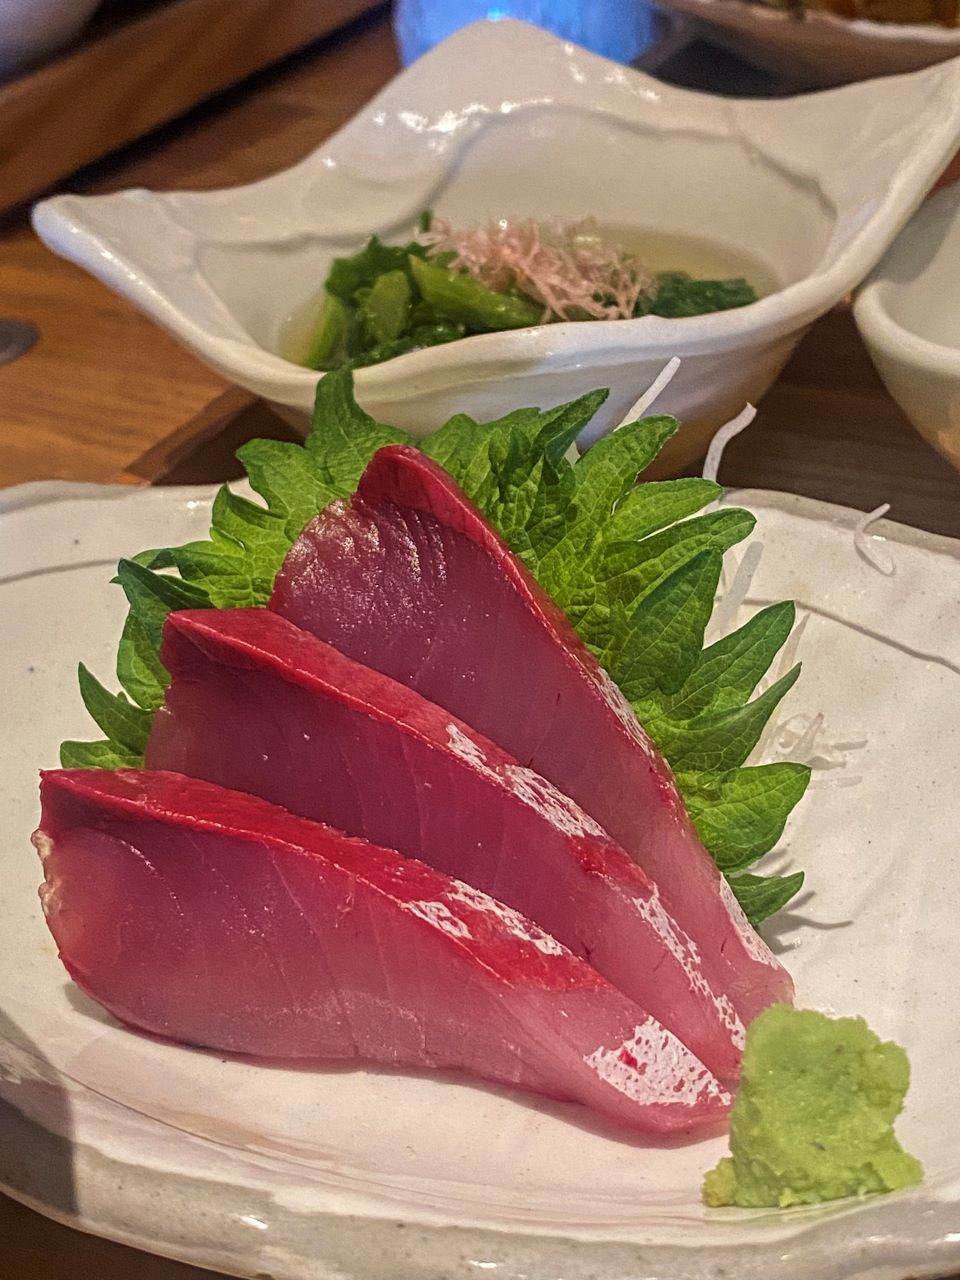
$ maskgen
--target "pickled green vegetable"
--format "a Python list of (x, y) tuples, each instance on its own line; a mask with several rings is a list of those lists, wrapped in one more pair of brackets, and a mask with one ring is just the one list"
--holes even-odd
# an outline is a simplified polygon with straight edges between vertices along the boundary
[(499, 293), (489, 289), (467, 274), (459, 273), (412, 256), (409, 260), (410, 270), (424, 300), (437, 314), (451, 321), (463, 323), (472, 332), (490, 332), (531, 326), (540, 323), (543, 317), (543, 307), (532, 301), (514, 294)]
[(377, 277), (362, 305), (361, 316), (365, 332), (373, 343), (377, 345), (396, 341), (407, 330), (411, 309), (412, 291), (406, 272), (402, 270), (391, 270)]
[[(444, 344), (474, 334), (528, 327), (559, 318), (552, 313), (545, 315), (544, 303), (518, 289), (493, 290), (465, 270), (453, 268), (455, 253), (433, 249), (414, 240), (404, 245), (387, 245), (374, 235), (358, 253), (333, 260), (325, 284), (325, 294), (304, 364), (318, 370), (371, 365), (426, 347)], [(687, 317), (744, 305), (757, 299), (754, 290), (745, 279), (699, 280), (680, 270), (658, 274), (652, 287), (638, 299), (633, 316)], [(589, 311), (569, 308), (563, 318), (592, 321)], [(428, 210), (420, 217), (420, 232), (430, 231), (431, 216)]]
[(362, 251), (348, 257), (336, 258), (331, 265), (325, 285), (327, 291), (346, 301), (352, 301), (357, 290), (364, 287), (371, 288), (379, 276), (393, 270), (407, 270), (407, 263), (411, 255), (425, 256), (426, 249), (414, 241), (400, 247), (385, 245), (374, 235)]
[(642, 296), (635, 310), (634, 315), (652, 314), (670, 318), (689, 317), (743, 306), (757, 300), (756, 292), (746, 279), (709, 280), (695, 279), (683, 271), (661, 272), (656, 278), (656, 290)]
[(322, 303), (304, 363), (309, 367), (318, 370), (326, 369), (342, 362), (346, 355), (350, 325), (350, 317), (346, 306), (341, 299), (326, 292)]

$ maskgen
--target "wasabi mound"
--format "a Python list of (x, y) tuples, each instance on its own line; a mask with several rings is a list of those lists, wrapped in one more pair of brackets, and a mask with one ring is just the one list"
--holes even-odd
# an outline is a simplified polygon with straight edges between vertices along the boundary
[(901, 1110), (909, 1082), (909, 1065), (905, 1051), (893, 1042), (882, 1042), (859, 1017), (832, 1019), (820, 1013), (779, 1004), (762, 1012), (749, 1027), (743, 1060), (741, 1084), (731, 1115), (730, 1154), (705, 1176), (702, 1194), (709, 1206), (781, 1207), (896, 1190), (922, 1181), (921, 1163), (902, 1149), (893, 1132), (893, 1122)]

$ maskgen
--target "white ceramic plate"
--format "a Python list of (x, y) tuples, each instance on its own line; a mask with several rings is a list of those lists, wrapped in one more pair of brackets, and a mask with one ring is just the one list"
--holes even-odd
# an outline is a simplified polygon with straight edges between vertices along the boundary
[(750, 0), (655, 0), (658, 7), (666, 12), (685, 15), (709, 30), (711, 38), (747, 60), (778, 75), (790, 86), (809, 88), (835, 86), (868, 79), (913, 72), (960, 55), (960, 28), (947, 28), (931, 24), (897, 24), (845, 19), (824, 11), (808, 10), (801, 21), (792, 13)]
[[(694, 458), (719, 425), (767, 390), (807, 326), (863, 278), (922, 199), (960, 143), (960, 64), (791, 100), (742, 102), (679, 90), (519, 22), (479, 23), (456, 34), (404, 71), (338, 133), (297, 165), (251, 186), (202, 193), (130, 191), (99, 197), (57, 196), (36, 206), (33, 225), (47, 244), (121, 293), (228, 378), (273, 402), (291, 421), (306, 426), (318, 375), (278, 355), (285, 319), (317, 301), (332, 257), (355, 251), (371, 233), (402, 242), (425, 206), (465, 227), (508, 214), (573, 220), (587, 215), (633, 233), (708, 238), (710, 251), (752, 261), (764, 297), (750, 306), (699, 317), (558, 324), (477, 336), (397, 358), (357, 372), (357, 396), (369, 413), (423, 436), (459, 410), (488, 421), (521, 404), (550, 407), (602, 385), (612, 391), (590, 432), (614, 427), (673, 355), (684, 361), (658, 408), (685, 423), (659, 464)], [(682, 251), (679, 260), (653, 264), (696, 266)], [(724, 269), (719, 259), (702, 264), (705, 273)]]
[(953, 1100), (960, 1033), (957, 825), (960, 820), (960, 633), (960, 543), (885, 525), (892, 576), (881, 574), (854, 551), (852, 511), (773, 493), (737, 495), (758, 514), (765, 551), (750, 602), (792, 597), (811, 614), (803, 644), (804, 676), (784, 714), (823, 710), (831, 737), (868, 736), (843, 769), (824, 775), (799, 808), (773, 865), (807, 869), (809, 890), (770, 932), (796, 978), (799, 1002), (837, 1013), (860, 1012), (878, 1032), (908, 1045), (915, 1077), (899, 1133), (929, 1171), (923, 1188), (871, 1202), (789, 1213), (707, 1213), (698, 1201), (699, 1176), (722, 1154), (722, 1140), (663, 1150), (620, 1139), (579, 1109), (448, 1079), (355, 1070), (282, 1070), (183, 1049), (125, 1031), (74, 989), (58, 962), (38, 905), (39, 866), (28, 840), (37, 818), (36, 768), (56, 765), (59, 739), (90, 734), (73, 675), (80, 657), (105, 678), (110, 670), (125, 607), (109, 577), (119, 555), (205, 534), (213, 491), (35, 484), (0, 497), (0, 662), (7, 705), (0, 763), (0, 1185), (45, 1212), (95, 1232), (239, 1275), (277, 1280), (520, 1280), (720, 1280), (901, 1280), (960, 1268), (960, 1116)]

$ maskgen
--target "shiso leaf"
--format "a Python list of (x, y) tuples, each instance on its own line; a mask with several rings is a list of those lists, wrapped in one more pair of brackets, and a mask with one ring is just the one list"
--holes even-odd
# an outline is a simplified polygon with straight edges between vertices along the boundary
[(579, 602), (581, 609), (595, 594), (587, 590), (578, 602), (574, 584), (593, 583), (599, 551), (609, 538), (609, 530), (619, 503), (627, 498), (635, 487), (638, 475), (655, 457), (662, 446), (678, 429), (679, 423), (674, 418), (652, 418), (625, 425), (599, 441), (573, 466), (557, 463), (556, 484), (567, 491), (562, 532), (539, 558), (537, 577), (541, 584), (570, 615), (576, 626), (573, 614)]
[(423, 451), (447, 470), (508, 540), (513, 550), (539, 578), (540, 561), (565, 533), (573, 488), (573, 469), (564, 463), (564, 454), (606, 399), (608, 392), (601, 390), (549, 411), (523, 408), (493, 422), (481, 424), (464, 415), (457, 415), (421, 444)]
[(783, 908), (800, 890), (804, 881), (804, 872), (798, 871), (785, 876), (759, 876), (748, 873), (726, 877), (746, 917), (754, 927)]
[(683, 478), (669, 481), (650, 481), (633, 487), (617, 505), (612, 515), (608, 535), (610, 542), (627, 542), (642, 538), (697, 512), (722, 495), (723, 489), (714, 482), (697, 478)]
[(743, 871), (775, 845), (782, 833), (789, 814), (803, 795), (810, 778), (810, 767), (793, 762), (779, 762), (721, 772), (678, 774), (678, 782), (685, 797), (686, 807), (702, 841), (724, 873)]
[(410, 436), (397, 428), (377, 422), (360, 408), (353, 395), (352, 376), (335, 376), (318, 381), (313, 427), (303, 445), (315, 464), (318, 476), (328, 484), (334, 496), (348, 496), (353, 493), (370, 458), (380, 448), (390, 444), (410, 443)]
[(163, 703), (168, 675), (160, 659), (158, 647), (132, 609), (127, 615), (118, 649), (117, 666), (117, 675), (119, 682), (132, 701), (142, 708), (152, 712), (158, 709)]
[(743, 706), (697, 715), (686, 721), (649, 718), (645, 726), (675, 771), (724, 771), (741, 766), (751, 753), (773, 711), (798, 678), (800, 669), (798, 664), (757, 698)]
[(61, 768), (104, 768), (109, 769), (142, 767), (142, 753), (125, 752), (110, 740), (86, 741), (67, 741), (62, 742), (60, 749)]
[(598, 658), (629, 700), (635, 701), (658, 691), (667, 691), (678, 688), (690, 673), (701, 652), (705, 628), (709, 620), (722, 566), (722, 555), (709, 548), (688, 560), (643, 597), (622, 628), (617, 627), (607, 647)]
[(711, 711), (719, 711), (743, 705), (751, 696), (793, 628), (796, 610), (792, 602), (782, 602), (762, 609), (740, 628), (703, 650), (689, 677), (671, 697), (660, 701), (662, 709), (667, 716), (687, 718)]
[(339, 494), (326, 477), (319, 473), (313, 455), (297, 444), (273, 440), (255, 439), (242, 446), (236, 454), (246, 471), (251, 486), (263, 499), (270, 514), (281, 523), (284, 536), (291, 543), (307, 522)]
[(730, 507), (675, 524), (657, 533), (635, 541), (605, 541), (604, 552), (598, 571), (610, 599), (627, 603), (637, 600), (680, 565), (702, 551), (709, 550), (724, 552), (748, 536), (755, 526), (755, 518), (748, 512)]
[(120, 563), (117, 578), (131, 606), (118, 650), (117, 675), (127, 697), (111, 694), (85, 671), (84, 698), (107, 739), (93, 743), (64, 743), (61, 755), (72, 763), (109, 767), (140, 764), (152, 714), (161, 704), (168, 677), (159, 656), (163, 622), (171, 609), (265, 605), (285, 554), (307, 522), (331, 501), (349, 498), (372, 455), (386, 444), (415, 444), (450, 472), (570, 618), (583, 640), (618, 682), (676, 775), (698, 830), (754, 924), (781, 907), (798, 889), (803, 876), (761, 877), (742, 873), (775, 843), (810, 774), (792, 763), (743, 769), (769, 718), (798, 675), (796, 667), (757, 697), (751, 697), (792, 628), (793, 605), (771, 605), (730, 635), (704, 649), (704, 632), (712, 612), (723, 553), (752, 532), (754, 516), (732, 507), (695, 515), (722, 492), (714, 483), (693, 478), (637, 485), (637, 477), (679, 426), (672, 418), (654, 417), (627, 424), (572, 462), (568, 450), (608, 394), (600, 390), (550, 410), (521, 409), (485, 424), (459, 414), (421, 443), (394, 427), (377, 422), (355, 403), (350, 370), (337, 370), (319, 379), (312, 430), (303, 446), (255, 439), (238, 452), (262, 506), (222, 488), (213, 505), (209, 540), (152, 550)]
[(134, 704), (122, 693), (113, 694), (106, 690), (81, 662), (78, 668), (78, 680), (84, 705), (93, 720), (106, 735), (108, 740), (132, 756), (142, 755), (145, 750), (153, 717), (151, 711), (145, 710)]

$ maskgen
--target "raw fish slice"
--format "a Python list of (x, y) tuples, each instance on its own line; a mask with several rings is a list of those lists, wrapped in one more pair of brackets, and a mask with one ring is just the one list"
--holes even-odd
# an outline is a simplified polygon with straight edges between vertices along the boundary
[(748, 922), (690, 823), (671, 772), (639, 724), (631, 708), (577, 636), (569, 622), (447, 473), (414, 448), (390, 445), (374, 455), (351, 503), (334, 502), (304, 530), (279, 573), (270, 607), (348, 655), (405, 683), (474, 727), (575, 800), (646, 870), (661, 892), (664, 907), (698, 945), (705, 975), (713, 988), (728, 995), (745, 1024), (770, 1002), (792, 999), (792, 981)]
[(172, 679), (145, 753), (148, 768), (171, 770), (258, 795), (296, 813), (416, 858), (509, 904), (551, 933), (677, 1035), (722, 1079), (738, 1075), (744, 1030), (726, 997), (716, 997), (702, 975), (695, 946), (670, 918), (645, 874), (570, 799), (444, 710), (408, 688), (354, 661), (267, 609), (187, 611), (169, 615), (161, 654)]
[(720, 1122), (730, 1099), (704, 1066), (673, 1037), (555, 940), (501, 904), (415, 861), (296, 817), (264, 801), (179, 775), (136, 771), (66, 770), (43, 774), (41, 826), (34, 838), (44, 864), (43, 908), (64, 962), (79, 986), (126, 1023), (189, 1044), (272, 1058), (366, 1060), (395, 1067), (464, 1069), (490, 1080), (584, 1103), (629, 1127), (653, 1134), (702, 1132)]

